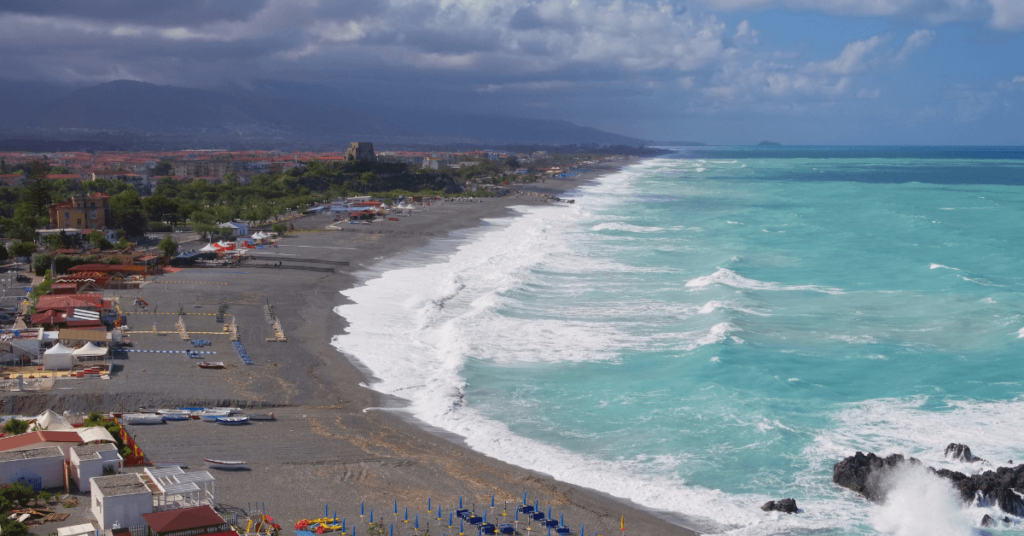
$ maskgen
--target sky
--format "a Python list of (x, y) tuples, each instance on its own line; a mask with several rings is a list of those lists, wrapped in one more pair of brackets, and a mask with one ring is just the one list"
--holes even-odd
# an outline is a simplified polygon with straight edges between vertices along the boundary
[(42, 81), (81, 86), (123, 79), (196, 88), (244, 88), (269, 80), (328, 86), (369, 107), (387, 107), (394, 102), (434, 109), (558, 119), (649, 140), (690, 140), (716, 144), (750, 144), (765, 140), (791, 144), (913, 144), (1024, 145), (1024, 0), (347, 0), (177, 0), (173, 2), (140, 2), (128, 0), (1, 0), (0, 5), (0, 78), (16, 81)]

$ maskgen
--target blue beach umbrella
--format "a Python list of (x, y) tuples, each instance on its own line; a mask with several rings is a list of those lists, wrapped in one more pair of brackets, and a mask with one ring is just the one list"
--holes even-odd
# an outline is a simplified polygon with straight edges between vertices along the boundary
[(398, 513), (397, 500), (395, 500), (394, 503), (394, 514), (397, 518)]
[(360, 514), (360, 515), (362, 518), (365, 514), (365, 505), (364, 501), (361, 501)]
[(527, 492), (524, 492), (523, 495), (523, 505), (526, 505), (527, 503)]
[(585, 524), (581, 524), (581, 527), (580, 536), (585, 536), (584, 530), (585, 526)]
[(405, 507), (404, 514), (404, 521), (406, 524), (409, 520), (408, 519), (408, 507)]
[(449, 527), (450, 529), (453, 525), (453, 512), (450, 512), (449, 519)]
[(463, 509), (463, 498), (461, 495), (459, 498), (459, 509)]
[(492, 494), (492, 498), (490, 507), (493, 508), (495, 507), (495, 494)]
[(372, 506), (370, 510), (370, 523), (372, 524), (374, 519), (373, 510)]
[(551, 506), (549, 505), (547, 516), (548, 519), (551, 519)]
[(514, 521), (517, 522), (518, 522), (518, 509), (517, 509), (514, 514)]
[(392, 523), (390, 527), (390, 536), (394, 536), (394, 524)]
[(417, 530), (418, 530), (418, 514), (419, 513), (415, 514), (414, 528)]
[(437, 511), (437, 519), (440, 520), (442, 519), (441, 509), (441, 505), (439, 505)]
[[(343, 535), (346, 531), (346, 520), (344, 517), (342, 520), (342, 528), (341, 530)], [(335, 524), (337, 520), (336, 516), (336, 512), (335, 514)]]
[(328, 508), (328, 504), (325, 503), (325, 509), (324, 518), (328, 518), (329, 517)]
[(564, 521), (564, 513), (561, 513), (560, 516), (560, 526), (563, 527), (565, 526)]
[(539, 499), (535, 499), (534, 511), (539, 511)]
[(428, 513), (432, 510), (431, 505), (431, 499), (432, 498), (428, 497), (427, 511)]

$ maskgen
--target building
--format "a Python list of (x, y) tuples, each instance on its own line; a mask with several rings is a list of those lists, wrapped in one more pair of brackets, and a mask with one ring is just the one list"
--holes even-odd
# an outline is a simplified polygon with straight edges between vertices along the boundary
[(75, 481), (82, 492), (91, 492), (91, 478), (96, 477), (101, 477), (107, 469), (119, 474), (123, 466), (123, 459), (118, 452), (116, 445), (109, 443), (86, 445), (71, 447), (71, 454), (70, 459), (72, 467), (70, 473), (71, 478)]
[(91, 231), (105, 228), (111, 220), (110, 196), (100, 193), (95, 193), (90, 195), (82, 194), (73, 196), (69, 201), (50, 204), (50, 227), (54, 229), (74, 228), (84, 230), (86, 234)]
[(143, 515), (153, 512), (153, 494), (138, 473), (128, 473), (118, 475), (94, 477), (90, 478), (91, 510), (101, 530), (111, 530), (115, 524), (123, 528), (142, 526), (145, 522)]
[(369, 142), (352, 142), (346, 152), (346, 160), (364, 161), (368, 161), (372, 162), (376, 160), (376, 156), (373, 148), (373, 144)]
[(0, 452), (0, 483), (6, 484), (23, 483), (38, 492), (42, 489), (63, 488), (65, 484), (64, 477), (64, 463), (65, 455), (63, 450), (56, 446), (4, 452)]
[(150, 513), (143, 516), (151, 534), (158, 536), (193, 536), (197, 534), (210, 535), (228, 532), (232, 527), (209, 505)]
[(233, 221), (218, 224), (218, 228), (228, 230), (230, 230), (230, 237), (241, 237), (249, 235), (249, 224), (242, 222)]
[(70, 448), (85, 444), (94, 443), (115, 443), (114, 437), (103, 427), (89, 427), (71, 430), (49, 431), (35, 431), (8, 437), (0, 438), (0, 453), (30, 450), (48, 447), (61, 447), (64, 458), (70, 460)]

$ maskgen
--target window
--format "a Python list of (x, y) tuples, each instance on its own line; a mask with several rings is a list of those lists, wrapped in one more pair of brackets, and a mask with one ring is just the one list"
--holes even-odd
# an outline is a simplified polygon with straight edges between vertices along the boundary
[(94, 209), (93, 211), (90, 211), (89, 217), (90, 219), (95, 220), (97, 219), (97, 213)]
[(65, 212), (64, 216), (65, 220), (71, 219), (70, 218), (70, 212)]

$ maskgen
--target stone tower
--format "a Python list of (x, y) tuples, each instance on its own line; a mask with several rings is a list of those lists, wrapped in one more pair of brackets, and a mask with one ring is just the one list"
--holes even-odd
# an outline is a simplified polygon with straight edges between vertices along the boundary
[(375, 161), (376, 159), (374, 150), (371, 142), (352, 142), (347, 150), (346, 157), (347, 160), (367, 161)]

